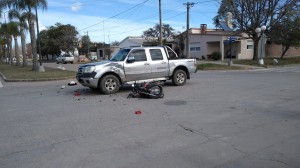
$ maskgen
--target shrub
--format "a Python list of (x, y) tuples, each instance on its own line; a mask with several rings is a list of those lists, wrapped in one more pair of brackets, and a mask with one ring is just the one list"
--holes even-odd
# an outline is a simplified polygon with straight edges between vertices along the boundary
[(217, 51), (216, 51), (212, 53), (212, 59), (216, 60), (220, 60), (221, 58), (221, 53)]

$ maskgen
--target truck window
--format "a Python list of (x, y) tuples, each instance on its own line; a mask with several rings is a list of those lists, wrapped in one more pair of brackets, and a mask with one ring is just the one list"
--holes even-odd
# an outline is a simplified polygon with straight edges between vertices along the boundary
[(153, 61), (158, 60), (163, 60), (163, 56), (161, 50), (159, 49), (150, 49), (150, 52), (151, 58)]
[(121, 49), (118, 53), (111, 58), (111, 61), (123, 61), (127, 55), (129, 53), (130, 49)]
[(134, 56), (136, 62), (141, 61), (147, 61), (147, 57), (146, 56), (145, 50), (144, 50), (138, 49), (140, 50), (133, 50), (130, 54), (130, 56)]

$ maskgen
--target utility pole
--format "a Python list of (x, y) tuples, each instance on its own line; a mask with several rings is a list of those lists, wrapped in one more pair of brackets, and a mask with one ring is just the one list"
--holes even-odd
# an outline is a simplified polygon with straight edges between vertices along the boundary
[(162, 15), (161, 4), (161, 0), (159, 0), (159, 18), (160, 24), (160, 28), (159, 32), (160, 30), (159, 34), (160, 32), (160, 38), (159, 36), (160, 40), (160, 45), (162, 46), (163, 45), (162, 40)]
[(183, 4), (187, 7), (187, 22), (186, 37), (186, 57), (188, 58), (190, 57), (189, 40), (189, 22), (190, 18), (189, 14), (190, 16), (189, 12), (190, 8), (194, 6), (195, 3), (191, 2), (193, 3), (188, 2)]
[(87, 45), (88, 49), (87, 47), (88, 51), (87, 57), (89, 57), (90, 51), (90, 45), (89, 47), (90, 43), (89, 45), (90, 42), (88, 32), (87, 30), (87, 34), (88, 44)]

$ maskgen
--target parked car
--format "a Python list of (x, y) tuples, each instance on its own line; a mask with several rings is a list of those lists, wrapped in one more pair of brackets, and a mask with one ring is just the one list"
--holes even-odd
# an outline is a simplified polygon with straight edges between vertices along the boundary
[(161, 81), (172, 80), (173, 84), (177, 86), (185, 85), (187, 79), (190, 79), (190, 73), (196, 72), (196, 59), (179, 59), (176, 53), (170, 48), (166, 46), (160, 46), (158, 47), (138, 47), (121, 49), (111, 60), (92, 63), (86, 64), (79, 67), (77, 75), (77, 81), (84, 86), (94, 89), (98, 89), (105, 94), (116, 93), (122, 85), (130, 82), (157, 81)]
[(65, 63), (63, 64), (69, 63), (73, 64), (74, 62), (74, 56), (73, 56), (69, 54), (65, 54), (61, 55), (56, 58), (56, 62), (57, 64), (61, 63)]

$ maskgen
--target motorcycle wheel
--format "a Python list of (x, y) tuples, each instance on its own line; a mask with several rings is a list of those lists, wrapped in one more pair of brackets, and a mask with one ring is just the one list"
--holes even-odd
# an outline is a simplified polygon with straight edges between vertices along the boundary
[(150, 95), (148, 95), (152, 98), (156, 98), (154, 99), (161, 98), (164, 96), (162, 87), (158, 85), (154, 85), (150, 87), (149, 90)]

